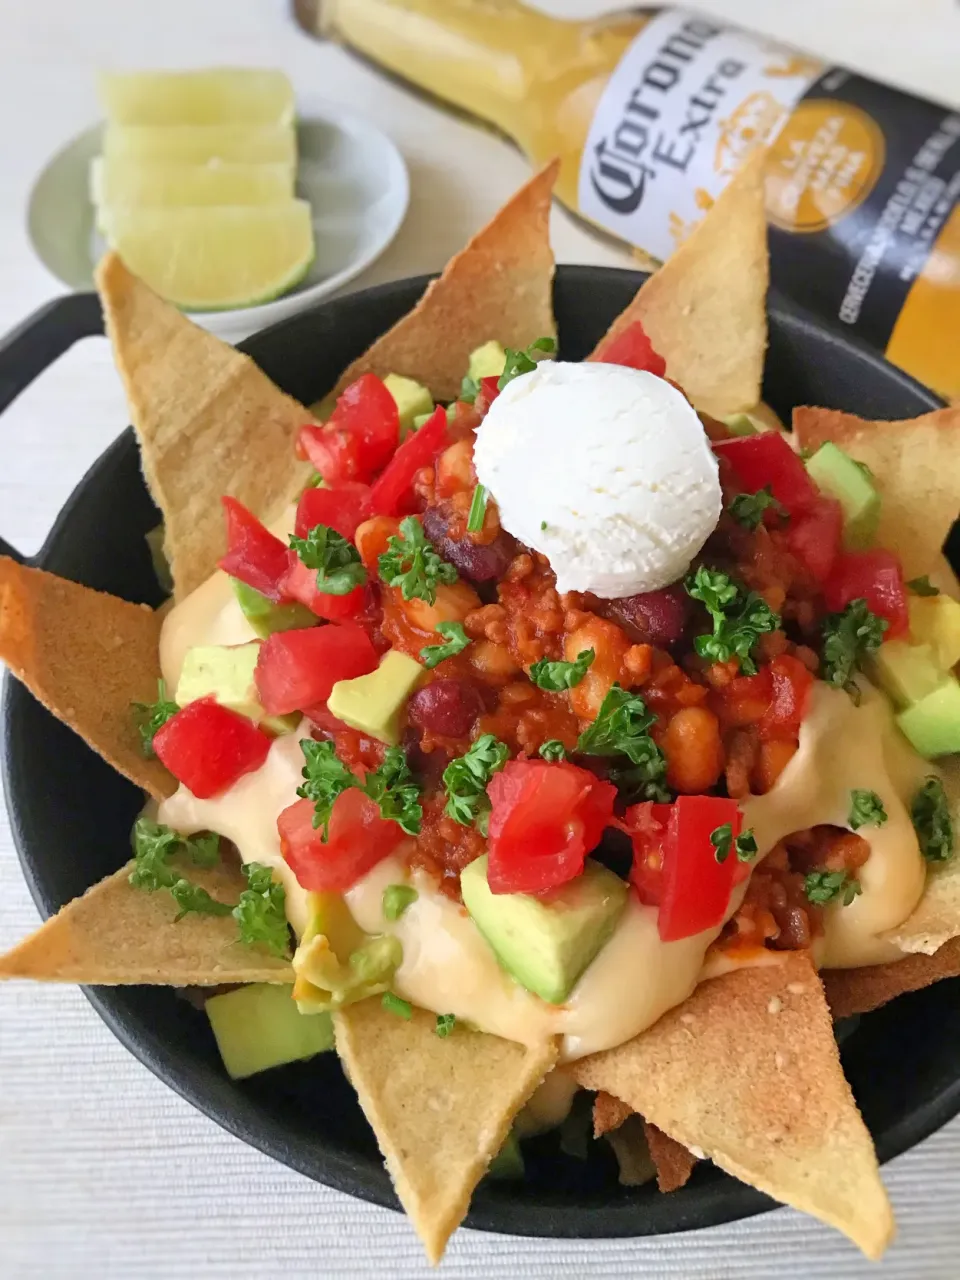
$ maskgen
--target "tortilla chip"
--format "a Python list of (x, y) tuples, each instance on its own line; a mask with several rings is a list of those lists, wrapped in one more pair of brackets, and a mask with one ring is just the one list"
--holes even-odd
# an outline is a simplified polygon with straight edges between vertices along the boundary
[[(293, 972), (289, 962), (275, 958), (258, 947), (239, 943), (236, 922), (232, 917), (189, 914), (175, 924), (178, 907), (170, 893), (133, 888), (128, 878), (135, 864), (131, 862), (72, 901), (6, 955), (0, 957), (0, 979), (22, 978), (39, 981), (107, 985), (153, 984), (177, 986), (259, 982), (293, 982)], [(222, 863), (212, 869), (189, 867), (189, 878), (222, 902), (236, 902), (246, 883), (239, 869)]]
[(645, 1122), (645, 1134), (650, 1154), (656, 1169), (658, 1188), (661, 1193), (668, 1193), (681, 1188), (688, 1182), (698, 1158), (688, 1148), (677, 1142), (653, 1124)]
[(640, 1116), (630, 1114), (620, 1126), (605, 1135), (614, 1152), (618, 1165), (618, 1180), (621, 1186), (634, 1187), (644, 1185), (655, 1177), (656, 1170), (646, 1138), (644, 1122)]
[(573, 1063), (570, 1069), (584, 1087), (612, 1092), (683, 1146), (701, 1149), (721, 1168), (762, 1191), (842, 1230), (871, 1258), (879, 1257), (893, 1235), (894, 1225), (872, 1143), (842, 1071), (822, 986), (807, 953), (789, 953), (782, 965), (743, 969), (701, 984), (683, 1004), (665, 1014), (651, 1029), (624, 1045)]
[(601, 1090), (595, 1096), (593, 1106), (593, 1138), (598, 1138), (620, 1127), (633, 1112), (629, 1106), (611, 1094)]
[(158, 760), (145, 760), (130, 702), (154, 703), (157, 693), (160, 618), (151, 610), (0, 556), (0, 658), (46, 708), (74, 730), (115, 769), (159, 800), (175, 791), (177, 783)]
[(873, 1011), (900, 995), (921, 989), (943, 979), (960, 976), (960, 938), (953, 938), (931, 955), (920, 953), (907, 955), (894, 963), (843, 970), (825, 970), (820, 974), (833, 1017), (839, 1019)]
[(444, 1039), (436, 1035), (436, 1015), (415, 1008), (409, 1021), (384, 1009), (378, 998), (352, 1005), (333, 1015), (337, 1050), (375, 1134), (400, 1201), (424, 1245), (430, 1263), (437, 1264), (448, 1240), (467, 1212), (470, 1195), (504, 1142), (514, 1117), (556, 1062), (558, 1047), (554, 1040), (533, 1049), (459, 1026)]
[(415, 307), (347, 368), (336, 387), (337, 392), (364, 373), (373, 372), (384, 378), (389, 372), (407, 376), (427, 386), (437, 400), (456, 399), (473, 350), (494, 338), (506, 347), (523, 348), (540, 337), (557, 335), (552, 303), (554, 258), (549, 239), (550, 202), (559, 162), (554, 160), (533, 177), (448, 264), (439, 278), (431, 283)]
[(176, 598), (182, 598), (209, 577), (226, 548), (221, 497), (233, 495), (269, 525), (305, 486), (311, 467), (295, 459), (294, 444), (300, 426), (315, 421), (301, 405), (280, 391), (248, 357), (197, 326), (128, 271), (118, 256), (111, 252), (101, 260), (95, 275), (115, 360), (125, 387), (131, 418), (139, 439), (144, 475), (165, 522), (165, 551), (170, 564)]
[(667, 376), (679, 384), (696, 407), (718, 418), (754, 407), (760, 399), (762, 374), (767, 341), (766, 298), (769, 273), (762, 151), (740, 171), (690, 237), (642, 287), (629, 305), (613, 323), (590, 359), (598, 359), (604, 345), (631, 323), (640, 320), (655, 349), (666, 359)]
[(793, 429), (801, 449), (813, 449), (830, 440), (870, 468), (882, 497), (878, 542), (899, 553), (907, 579), (928, 573), (935, 564), (950, 529), (960, 513), (960, 407), (942, 408), (910, 420), (872, 421), (830, 409), (800, 406), (793, 412)]

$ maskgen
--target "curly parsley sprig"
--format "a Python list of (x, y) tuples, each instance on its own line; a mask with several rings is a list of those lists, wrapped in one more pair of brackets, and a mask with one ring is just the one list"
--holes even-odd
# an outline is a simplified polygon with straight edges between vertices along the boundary
[(699, 656), (710, 662), (725, 662), (736, 657), (743, 674), (756, 674), (757, 668), (752, 652), (761, 634), (773, 632), (780, 627), (781, 619), (757, 592), (746, 590), (725, 572), (702, 565), (684, 583), (687, 594), (704, 605), (713, 620), (712, 634), (697, 636), (693, 642)]
[(936, 776), (930, 775), (914, 795), (911, 805), (911, 819), (916, 832), (921, 853), (928, 862), (946, 862), (954, 855), (954, 838), (953, 823), (949, 805), (942, 783)]
[(328, 840), (330, 816), (336, 799), (349, 788), (359, 786), (358, 778), (337, 758), (334, 744), (330, 741), (318, 742), (312, 739), (301, 739), (299, 743), (305, 759), (302, 775), (304, 781), (297, 789), (297, 795), (313, 802), (315, 807), (312, 827), (322, 829), (321, 841)]
[(721, 864), (725, 862), (731, 851), (735, 851), (738, 861), (748, 863), (754, 860), (758, 852), (758, 846), (752, 829), (747, 829), (734, 838), (732, 824), (728, 822), (717, 827), (710, 834), (710, 841), (715, 851), (715, 860)]
[(838, 871), (813, 871), (807, 874), (804, 881), (804, 890), (809, 902), (815, 905), (826, 905), (832, 902), (838, 902), (843, 906), (849, 906), (862, 891), (861, 883), (846, 870)]
[(730, 503), (728, 509), (731, 516), (744, 527), (751, 531), (756, 530), (763, 520), (765, 512), (769, 510), (780, 518), (788, 516), (785, 508), (773, 496), (770, 486), (766, 486), (754, 493), (742, 493), (735, 496)]
[(647, 732), (656, 720), (656, 716), (649, 711), (642, 697), (614, 684), (607, 694), (593, 723), (580, 734), (576, 749), (579, 753), (607, 757), (625, 756), (632, 767), (619, 766), (610, 771), (610, 779), (631, 798), (635, 797), (666, 802), (669, 798), (665, 785), (666, 760), (661, 750)]
[(326, 842), (329, 835), (329, 821), (335, 802), (344, 791), (353, 788), (363, 791), (379, 808), (383, 818), (394, 821), (409, 835), (418, 835), (422, 821), (421, 788), (409, 768), (406, 753), (398, 746), (388, 748), (382, 764), (362, 781), (337, 757), (334, 744), (329, 741), (319, 742), (303, 738), (300, 743), (306, 761), (302, 773), (305, 781), (297, 790), (298, 795), (313, 802), (315, 807), (313, 826), (322, 829), (321, 842)]
[(382, 818), (397, 822), (404, 832), (410, 835), (416, 835), (420, 832), (423, 814), (421, 802), (422, 787), (415, 779), (409, 767), (406, 754), (400, 746), (394, 746), (387, 749), (383, 762), (378, 769), (368, 773), (362, 788), (371, 800), (379, 806)]
[(459, 653), (471, 643), (462, 623), (453, 621), (439, 622), (436, 628), (437, 633), (445, 639), (445, 643), (424, 646), (420, 651), (420, 657), (426, 669), (433, 669), (442, 661)]
[(851, 830), (857, 831), (860, 827), (870, 825), (881, 826), (889, 819), (879, 794), (871, 790), (861, 789), (851, 789), (851, 804), (848, 819)]
[(852, 601), (841, 611), (826, 615), (822, 630), (822, 664), (820, 676), (828, 683), (847, 692), (856, 705), (860, 702), (860, 690), (854, 679), (855, 673), (861, 669), (866, 659), (878, 651), (889, 623), (871, 612), (865, 599), (859, 598)]
[(248, 883), (232, 913), (238, 925), (241, 941), (249, 945), (260, 944), (278, 958), (288, 958), (290, 951), (290, 933), (285, 911), (285, 890), (282, 884), (274, 880), (271, 869), (263, 864), (253, 862), (244, 864), (242, 869)]
[(131, 703), (141, 741), (141, 750), (147, 759), (154, 757), (153, 738), (157, 731), (180, 710), (178, 704), (167, 697), (165, 681), (161, 678), (157, 681), (158, 693), (157, 702), (150, 704), (135, 702)]
[(513, 380), (520, 375), (533, 371), (537, 366), (536, 354), (541, 353), (551, 354), (556, 351), (556, 341), (550, 337), (542, 337), (529, 344), (524, 350), (505, 349), (506, 359), (504, 369), (498, 380), (497, 387), (500, 392)]
[(316, 584), (318, 591), (335, 596), (344, 596), (366, 582), (366, 572), (356, 547), (334, 529), (321, 523), (311, 528), (305, 538), (290, 536), (290, 548), (295, 551), (305, 567), (316, 570)]
[(438, 584), (452, 584), (458, 577), (456, 568), (442, 559), (426, 536), (421, 522), (417, 517), (409, 516), (400, 522), (399, 533), (388, 538), (387, 550), (378, 557), (378, 570), (380, 578), (386, 585), (400, 588), (404, 601), (419, 598), (430, 604), (435, 603)]
[(534, 663), (530, 668), (529, 674), (532, 682), (545, 691), (558, 692), (572, 688), (581, 682), (595, 659), (595, 650), (591, 648), (580, 651), (576, 659), (572, 661), (551, 661), (544, 658)]
[(463, 826), (468, 826), (475, 823), (484, 835), (490, 808), (487, 787), (493, 775), (502, 769), (508, 758), (509, 750), (506, 744), (491, 734), (482, 734), (471, 746), (465, 754), (452, 760), (443, 772), (442, 780), (447, 796), (445, 813)]

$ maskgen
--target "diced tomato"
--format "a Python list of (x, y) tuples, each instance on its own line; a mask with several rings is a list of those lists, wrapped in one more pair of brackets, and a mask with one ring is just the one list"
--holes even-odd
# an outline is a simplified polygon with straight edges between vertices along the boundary
[(399, 414), (396, 402), (382, 380), (369, 372), (349, 385), (339, 398), (331, 416), (322, 427), (308, 426), (302, 427), (298, 437), (298, 450), (306, 457), (329, 485), (347, 480), (368, 481), (389, 461), (399, 442)]
[(447, 432), (447, 415), (444, 406), (438, 406), (430, 419), (402, 443), (372, 487), (370, 506), (370, 512), (379, 515), (395, 515), (402, 509), (406, 498), (411, 494), (414, 478), (421, 469), (431, 464), (446, 440)]
[(154, 736), (153, 743), (155, 754), (172, 774), (199, 799), (209, 798), (227, 789), (245, 774), (259, 768), (266, 758), (272, 739), (248, 719), (222, 706), (211, 696), (188, 704), (161, 727)]
[(474, 405), (475, 411), (480, 418), (485, 416), (493, 402), (500, 393), (498, 383), (500, 379), (496, 376), (480, 378), (480, 387)]
[(356, 617), (362, 612), (367, 602), (367, 587), (359, 586), (342, 596), (320, 591), (316, 585), (317, 571), (304, 565), (295, 552), (289, 551), (287, 572), (281, 583), (286, 596), (303, 604), (318, 616), (330, 621), (339, 621)]
[(720, 797), (698, 796), (681, 796), (672, 806), (663, 845), (662, 889), (658, 917), (658, 930), (662, 941), (672, 941), (691, 936), (720, 925), (728, 909), (731, 891), (749, 872), (748, 866), (738, 860), (736, 850), (732, 847), (723, 862), (718, 862), (710, 836), (715, 829), (730, 823), (733, 839), (742, 831), (742, 816), (736, 801)]
[(637, 321), (630, 324), (616, 336), (603, 346), (594, 358), (604, 363), (623, 365), (663, 377), (666, 371), (666, 360), (654, 350), (650, 339), (644, 330), (641, 322)]
[(633, 860), (629, 878), (641, 902), (650, 905), (659, 905), (662, 893), (663, 843), (672, 810), (672, 805), (646, 802), (627, 807), (622, 820), (614, 823), (630, 837), (633, 847)]
[(712, 446), (718, 457), (727, 460), (744, 490), (754, 494), (764, 487), (769, 487), (774, 498), (793, 516), (810, 510), (820, 496), (819, 491), (809, 475), (800, 457), (794, 453), (784, 436), (775, 431), (765, 431), (753, 435), (720, 441)]
[(227, 524), (227, 552), (218, 563), (219, 568), (251, 587), (275, 603), (285, 598), (281, 583), (287, 571), (288, 549), (281, 540), (273, 535), (245, 506), (235, 499), (227, 496), (222, 498)]
[(283, 715), (325, 702), (336, 682), (369, 673), (378, 666), (379, 658), (366, 632), (357, 624), (350, 622), (274, 633), (263, 642), (255, 671), (255, 682), (260, 700), (268, 715)]
[(824, 589), (825, 600), (830, 611), (839, 611), (852, 601), (861, 598), (865, 600), (870, 611), (888, 621), (889, 625), (884, 635), (884, 640), (904, 635), (909, 631), (908, 601), (900, 561), (896, 555), (882, 548), (866, 551), (840, 553)]
[(807, 698), (813, 682), (813, 676), (800, 660), (788, 654), (781, 654), (773, 659), (765, 669), (769, 674), (772, 687), (772, 696), (768, 707), (759, 721), (759, 731), (762, 739), (767, 740), (782, 738), (792, 739), (797, 736), (805, 711)]
[(585, 770), (566, 762), (551, 763), (540, 760), (509, 761), (492, 780), (487, 791), (492, 805), (488, 836), (488, 882), (492, 893), (540, 893), (557, 887), (581, 874), (586, 856), (599, 842), (604, 830), (612, 821), (616, 787)]
[(322, 830), (313, 827), (314, 803), (307, 799), (299, 800), (281, 812), (277, 821), (282, 855), (293, 871), (299, 884), (306, 890), (340, 892), (348, 890), (363, 876), (393, 851), (404, 835), (398, 823), (381, 818), (378, 806), (358, 789), (349, 788), (336, 799), (331, 812), (327, 842), (322, 841)]
[(305, 538), (311, 529), (320, 524), (330, 527), (349, 541), (353, 540), (358, 525), (369, 516), (370, 487), (356, 482), (343, 482), (334, 487), (313, 487), (306, 489), (300, 499), (297, 510), (295, 532), (298, 537)]
[(817, 581), (823, 583), (829, 577), (841, 548), (843, 513), (839, 502), (834, 499), (820, 496), (808, 511), (795, 517), (789, 524), (786, 532), (787, 544), (791, 551)]

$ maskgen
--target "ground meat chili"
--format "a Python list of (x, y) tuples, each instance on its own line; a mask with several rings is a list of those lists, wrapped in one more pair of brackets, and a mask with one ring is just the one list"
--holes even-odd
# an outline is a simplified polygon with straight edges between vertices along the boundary
[[(458, 898), (460, 870), (486, 850), (482, 832), (446, 815), (442, 771), (485, 733), (507, 744), (512, 758), (536, 758), (544, 743), (560, 743), (569, 756), (614, 683), (639, 692), (656, 719), (649, 733), (666, 758), (666, 784), (674, 795), (727, 795), (738, 800), (770, 790), (797, 749), (802, 703), (818, 663), (812, 644), (826, 609), (816, 580), (789, 547), (788, 522), (775, 503), (751, 529), (728, 511), (741, 489), (727, 460), (719, 458), (725, 512), (695, 562), (732, 575), (780, 615), (781, 628), (761, 636), (754, 650), (756, 674), (743, 674), (738, 661), (710, 662), (696, 655), (693, 638), (710, 630), (706, 613), (679, 583), (649, 594), (605, 601), (577, 591), (560, 595), (547, 559), (517, 543), (500, 525), (496, 502), (488, 496), (480, 528), (467, 528), (477, 480), (473, 467), (475, 431), (487, 406), (482, 396), (476, 406), (457, 401), (450, 409), (446, 438), (433, 463), (417, 472), (402, 513), (418, 515), (435, 550), (459, 572), (456, 582), (438, 584), (435, 601), (404, 600), (400, 589), (380, 582), (377, 563), (403, 516), (377, 516), (360, 524), (355, 543), (369, 575), (371, 605), (361, 619), (379, 652), (390, 646), (414, 657), (438, 640), (439, 623), (460, 623), (471, 643), (429, 670), (407, 706), (403, 744), (409, 763), (424, 785), (422, 826), (410, 862), (435, 872), (445, 892)], [(784, 949), (804, 947), (822, 930), (821, 913), (804, 895), (804, 873), (810, 869), (856, 868), (869, 848), (858, 836), (816, 827), (779, 844), (754, 871), (741, 908), (723, 929), (719, 945), (728, 948), (763, 946)], [(322, 710), (314, 716), (316, 738), (332, 738), (344, 763), (361, 774), (382, 762), (384, 747), (345, 728)], [(527, 672), (539, 659), (572, 661), (589, 648), (595, 656), (582, 681), (555, 693), (534, 685)], [(733, 437), (722, 424), (703, 416), (706, 433), (714, 443)], [(608, 762), (598, 757), (573, 758), (604, 778)]]

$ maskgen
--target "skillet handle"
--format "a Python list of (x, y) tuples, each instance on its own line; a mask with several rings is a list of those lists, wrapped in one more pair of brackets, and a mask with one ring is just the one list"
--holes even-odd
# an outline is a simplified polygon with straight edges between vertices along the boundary
[[(44, 305), (0, 341), (0, 414), (44, 371), (76, 342), (85, 337), (102, 335), (104, 331), (100, 301), (95, 293), (64, 295)], [(0, 554), (8, 556), (22, 563), (26, 559), (0, 536)]]

